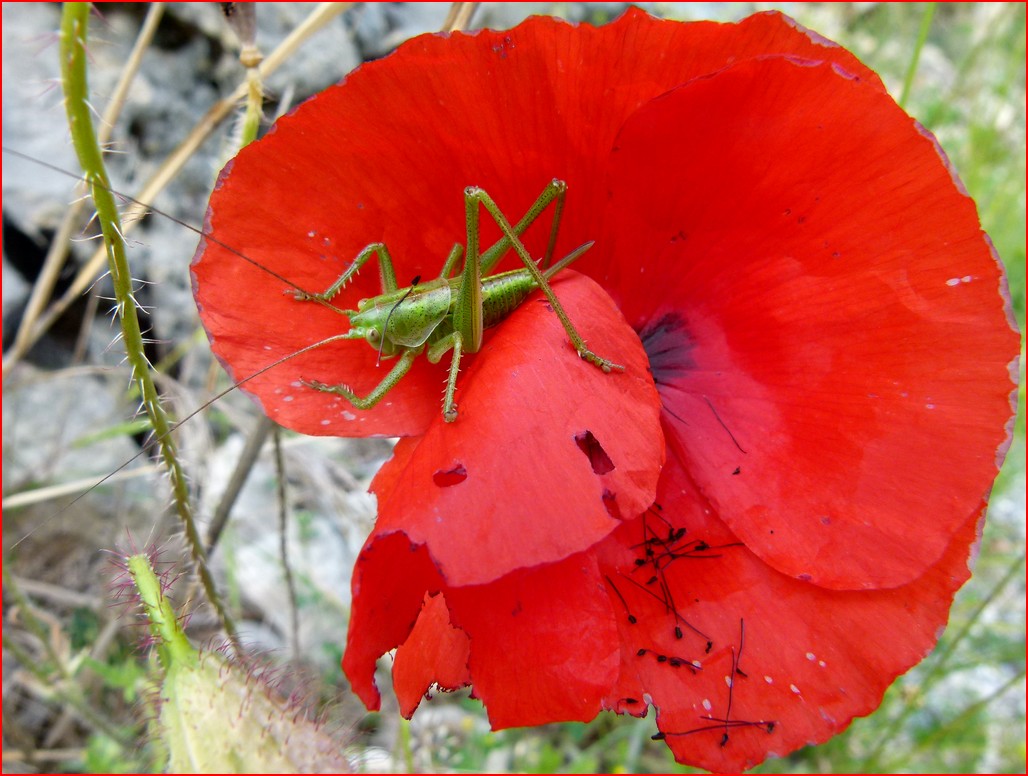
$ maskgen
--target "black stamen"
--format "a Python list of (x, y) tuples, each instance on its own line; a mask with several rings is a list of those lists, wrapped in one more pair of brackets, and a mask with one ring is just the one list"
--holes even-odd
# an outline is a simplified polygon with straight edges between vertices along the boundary
[(742, 448), (732, 432), (720, 417), (713, 405), (705, 395), (703, 398), (719, 423), (728, 434), (734, 444), (742, 453), (747, 454), (746, 450)]
[(626, 610), (628, 620), (630, 624), (637, 624), (637, 619), (631, 612), (625, 599), (609, 576), (605, 574), (605, 578)]

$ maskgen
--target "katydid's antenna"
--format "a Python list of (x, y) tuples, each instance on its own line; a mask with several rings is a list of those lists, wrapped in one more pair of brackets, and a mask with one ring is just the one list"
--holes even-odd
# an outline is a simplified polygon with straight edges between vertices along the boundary
[(399, 306), (413, 291), (420, 281), (421, 276), (417, 274), (412, 281), (410, 286), (404, 294), (390, 310), (384, 323), (376, 361), (376, 369), (380, 366), (381, 359), (388, 326), (390, 320), (394, 312)]
[[(29, 161), (64, 176), (88, 185), (97, 185), (115, 196), (138, 206), (151, 213), (157, 214), (200, 236), (205, 241), (218, 246), (285, 284), (295, 291), (305, 293), (297, 284), (280, 274), (262, 265), (242, 252), (205, 231), (161, 209), (101, 183), (70, 172), (50, 163), (35, 158), (6, 146), (2, 146), (3, 153)], [(313, 296), (310, 298), (327, 308), (341, 313), (343, 312), (326, 300)]]

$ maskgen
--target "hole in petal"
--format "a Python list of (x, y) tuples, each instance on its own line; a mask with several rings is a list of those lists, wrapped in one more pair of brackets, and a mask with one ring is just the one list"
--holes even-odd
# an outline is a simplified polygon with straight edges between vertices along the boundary
[(616, 494), (608, 490), (604, 490), (602, 497), (604, 505), (608, 513), (612, 517), (619, 520), (622, 519), (618, 505), (616, 501)]
[(433, 476), (433, 480), (436, 485), (441, 488), (450, 487), (458, 484), (464, 481), (467, 477), (467, 471), (463, 464), (459, 462), (449, 469), (436, 471)]
[(615, 469), (615, 465), (591, 431), (587, 430), (575, 436), (576, 444), (588, 458), (594, 474), (599, 475), (604, 475)]

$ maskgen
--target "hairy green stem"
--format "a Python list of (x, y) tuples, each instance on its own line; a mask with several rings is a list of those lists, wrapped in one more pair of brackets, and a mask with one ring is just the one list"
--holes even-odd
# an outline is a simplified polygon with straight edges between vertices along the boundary
[(86, 3), (66, 3), (63, 8), (60, 47), (61, 69), (67, 115), (74, 146), (89, 187), (103, 235), (127, 357), (134, 380), (138, 383), (143, 402), (172, 485), (174, 506), (182, 524), (197, 572), (209, 600), (214, 607), (233, 646), (238, 650), (238, 639), (235, 628), (217, 593), (193, 514), (187, 483), (170, 434), (170, 424), (159, 398), (144, 351), (144, 345), (117, 206), (111, 190), (91, 114), (86, 73), (87, 54), (85, 46), (90, 6)]
[(177, 614), (166, 596), (164, 586), (152, 567), (150, 558), (144, 554), (131, 555), (125, 559), (126, 567), (138, 592), (162, 665), (166, 670), (177, 661), (190, 666), (198, 664), (198, 655), (193, 649), (180, 625)]

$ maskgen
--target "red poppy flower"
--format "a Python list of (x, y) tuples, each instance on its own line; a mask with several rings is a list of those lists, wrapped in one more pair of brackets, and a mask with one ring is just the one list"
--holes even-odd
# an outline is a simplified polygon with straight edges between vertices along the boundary
[[(194, 265), (196, 295), (216, 353), (239, 378), (349, 327), (336, 311), (290, 298), (287, 286), (324, 290), (368, 242), (386, 242), (401, 280), (432, 276), (464, 229), (463, 189), (480, 185), (516, 220), (553, 177), (569, 183), (557, 256), (593, 239), (596, 245), (553, 287), (590, 346), (627, 369), (607, 375), (577, 358), (552, 311), (531, 296), (461, 366), (458, 422), (444, 424), (438, 394), (447, 366), (418, 362), (378, 407), (365, 411), (299, 382), (346, 383), (364, 394), (382, 379), (375, 350), (359, 340), (334, 342), (267, 369), (246, 384), (273, 418), (304, 433), (405, 436), (374, 482), (380, 518), (358, 561), (344, 670), (366, 705), (376, 708), (375, 660), (395, 647), (394, 686), (407, 716), (434, 683), (447, 689), (472, 684), (496, 727), (591, 719), (601, 708), (640, 715), (654, 705), (659, 729), (679, 760), (718, 770), (735, 770), (829, 737), (877, 706), (888, 683), (927, 654), (946, 620), (953, 593), (963, 583), (985, 496), (1008, 444), (1012, 365), (1017, 353), (1001, 270), (968, 199), (934, 139), (894, 104), (875, 75), (844, 50), (771, 13), (733, 25), (666, 22), (632, 11), (600, 29), (536, 17), (509, 31), (417, 38), (306, 103), (223, 172), (208, 215), (211, 232)], [(380, 292), (375, 272), (366, 272), (332, 301), (342, 309)], [(532, 256), (543, 254), (550, 225), (524, 234)], [(500, 237), (486, 222), (483, 245)]]

